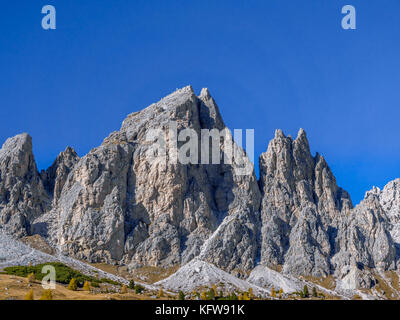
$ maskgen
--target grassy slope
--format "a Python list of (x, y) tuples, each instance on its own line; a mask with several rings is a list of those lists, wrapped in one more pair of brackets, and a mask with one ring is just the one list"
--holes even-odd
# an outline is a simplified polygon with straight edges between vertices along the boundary
[[(109, 284), (101, 285), (100, 289), (95, 288), (90, 292), (80, 290), (78, 291), (74, 291), (68, 290), (66, 285), (57, 284), (55, 290), (52, 290), (54, 300), (109, 300), (113, 299), (118, 300), (142, 300), (157, 299), (151, 297), (157, 294), (153, 293), (136, 294), (129, 289), (127, 294), (113, 293), (106, 293), (106, 290), (111, 290)], [(26, 278), (10, 275), (0, 274), (0, 300), (10, 299), (23, 300), (30, 289), (33, 289), (34, 293), (34, 299), (38, 300), (44, 290), (41, 285), (40, 281), (36, 281), (33, 283), (29, 284)]]

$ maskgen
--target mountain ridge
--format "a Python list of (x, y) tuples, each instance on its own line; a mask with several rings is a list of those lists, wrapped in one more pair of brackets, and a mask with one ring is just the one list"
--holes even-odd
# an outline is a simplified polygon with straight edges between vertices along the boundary
[[(150, 148), (145, 139), (151, 129), (168, 129), (172, 120), (177, 122), (177, 131), (189, 128), (200, 135), (202, 129), (226, 129), (216, 103), (207, 88), (197, 96), (189, 85), (173, 93), (142, 110), (128, 115), (118, 131), (113, 132), (97, 147), (81, 158), (69, 147), (58, 155), (51, 167), (39, 173), (33, 156), (31, 136), (24, 134), (8, 139), (0, 150), (0, 224), (17, 238), (33, 234), (40, 234), (54, 247), (65, 255), (88, 261), (128, 265), (131, 270), (144, 266), (167, 267), (186, 264), (198, 258), (243, 279), (256, 267), (281, 268), (281, 274), (299, 278), (305, 276), (320, 278), (334, 276), (339, 282), (350, 278), (354, 289), (375, 287), (373, 269), (382, 272), (398, 270), (400, 231), (400, 178), (391, 182), (382, 190), (376, 189), (366, 193), (365, 199), (354, 208), (350, 195), (336, 184), (336, 180), (325, 159), (318, 152), (312, 157), (306, 133), (301, 128), (295, 140), (278, 129), (265, 152), (259, 156), (259, 179), (255, 176), (254, 166), (250, 175), (235, 175), (235, 164), (223, 163), (211, 165), (152, 162), (144, 161)], [(234, 145), (245, 162), (250, 160), (240, 147)], [(224, 145), (220, 142), (219, 151), (224, 153)]]

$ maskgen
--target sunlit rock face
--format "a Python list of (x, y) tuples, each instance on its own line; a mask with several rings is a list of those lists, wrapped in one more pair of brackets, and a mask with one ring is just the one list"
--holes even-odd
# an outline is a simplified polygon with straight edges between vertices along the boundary
[(30, 136), (24, 133), (11, 138), (6, 141), (0, 150), (0, 225), (10, 233), (18, 237), (26, 235), (30, 233), (30, 223), (37, 217), (44, 213), (48, 206), (50, 201), (48, 196), (44, 188), (43, 183), (38, 173), (32, 150), (32, 140)]
[(352, 208), (352, 202), (347, 192), (337, 186), (335, 178), (323, 157), (318, 154), (314, 157), (310, 154), (310, 147), (304, 130), (300, 129), (297, 138), (286, 137), (281, 130), (277, 130), (274, 138), (269, 144), (267, 152), (260, 156), (260, 185), (263, 195), (261, 207), (262, 229), (261, 256), (261, 263), (270, 266), (282, 265), (285, 273), (297, 275), (311, 275), (317, 277), (325, 276), (331, 273), (330, 257), (335, 252), (335, 241), (338, 224), (348, 215)]
[[(120, 130), (112, 133), (100, 145), (81, 158), (69, 147), (58, 156), (50, 168), (39, 173), (32, 152), (32, 140), (26, 133), (8, 139), (0, 150), (0, 225), (3, 230), (17, 238), (38, 233), (63, 254), (89, 261), (128, 265), (132, 269), (144, 266), (168, 267), (185, 264), (195, 258), (244, 278), (258, 265), (258, 278), (264, 279), (259, 270), (279, 270), (287, 276), (320, 278), (331, 275), (340, 282), (342, 288), (374, 286), (373, 272), (396, 270), (400, 249), (400, 180), (392, 181), (382, 190), (375, 188), (367, 193), (365, 199), (354, 209), (348, 193), (337, 185), (336, 180), (327, 163), (320, 154), (312, 155), (305, 131), (301, 129), (295, 139), (278, 130), (259, 160), (260, 175), (258, 181), (248, 156), (234, 141), (228, 130), (215, 144), (220, 163), (207, 164), (201, 161), (206, 158), (212, 163), (211, 146), (203, 147), (202, 135), (205, 129), (222, 133), (226, 128), (217, 105), (207, 89), (203, 89), (198, 97), (190, 86), (179, 90), (142, 110), (129, 115), (123, 122)], [(197, 141), (197, 162), (182, 163), (170, 148), (176, 144), (177, 149), (187, 146), (188, 136), (179, 136), (184, 129), (191, 129), (192, 141)], [(157, 130), (165, 134), (166, 154), (148, 158), (153, 151), (154, 141), (148, 137)], [(231, 162), (223, 162), (230, 144), (235, 151)], [(251, 169), (245, 174), (238, 174), (238, 167), (246, 165)]]

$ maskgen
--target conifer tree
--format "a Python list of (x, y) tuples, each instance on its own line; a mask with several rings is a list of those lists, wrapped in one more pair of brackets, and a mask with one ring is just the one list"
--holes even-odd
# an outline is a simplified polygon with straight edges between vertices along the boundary
[(136, 284), (134, 287), (136, 295), (137, 294), (141, 294), (144, 290), (144, 288), (140, 285)]
[(70, 281), (69, 286), (68, 284), (68, 289), (72, 291), (77, 291), (77, 283), (75, 278), (72, 278)]
[(33, 283), (35, 280), (35, 275), (34, 273), (30, 273), (27, 278), (28, 283)]
[(309, 293), (307, 285), (304, 285), (304, 291), (303, 289), (304, 298), (308, 298), (309, 297)]
[(53, 298), (53, 297), (52, 293), (50, 289), (46, 289), (48, 290), (44, 290), (40, 299), (41, 300), (52, 300)]
[(212, 286), (212, 290), (214, 291), (214, 297), (217, 296), (217, 288), (215, 284)]
[(248, 292), (244, 292), (242, 298), (242, 300), (250, 300), (250, 298)]
[(158, 294), (158, 298), (160, 298), (164, 296), (164, 293), (162, 287), (160, 287)]
[(204, 290), (201, 294), (201, 300), (207, 300), (207, 295), (205, 291)]
[(122, 294), (127, 294), (128, 293), (128, 289), (126, 285), (123, 285), (120, 292)]
[(90, 291), (90, 283), (87, 281), (85, 281), (83, 286), (82, 289), (84, 291)]
[(130, 280), (129, 285), (129, 289), (133, 290), (135, 286), (135, 282), (132, 280)]
[(185, 296), (183, 292), (181, 291), (179, 291), (178, 296), (178, 300), (185, 300)]
[(248, 291), (249, 298), (252, 299), (254, 297), (253, 292), (253, 288), (250, 287)]
[(282, 298), (283, 290), (281, 287), (278, 294), (280, 295), (278, 296), (280, 300)]
[(29, 289), (31, 290), (26, 294), (25, 300), (34, 300), (34, 294), (33, 289)]
[(212, 289), (209, 289), (206, 293), (207, 300), (215, 300), (215, 295), (216, 297), (214, 289), (210, 288)]
[(312, 295), (313, 297), (317, 297), (318, 296), (317, 291), (315, 287), (313, 287), (312, 291)]
[(276, 296), (275, 288), (273, 286), (271, 289), (271, 297), (275, 298)]

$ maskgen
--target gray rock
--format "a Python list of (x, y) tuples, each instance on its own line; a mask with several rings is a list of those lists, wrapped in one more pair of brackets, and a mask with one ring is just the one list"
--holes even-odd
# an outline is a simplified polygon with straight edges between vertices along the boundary
[[(339, 228), (337, 243), (337, 252), (332, 261), (335, 267), (335, 272), (338, 277), (346, 277), (353, 269), (358, 269), (358, 273), (372, 269), (379, 271), (395, 270), (396, 266), (396, 248), (391, 236), (387, 228), (387, 220), (386, 213), (380, 204), (378, 195), (373, 191), (367, 193), (366, 197), (351, 213), (342, 223)], [(371, 286), (371, 281), (364, 280), (357, 283), (360, 287)], [(363, 277), (357, 274), (357, 278), (362, 279)]]
[(32, 150), (32, 138), (27, 134), (20, 134), (6, 141), (0, 150), (0, 223), (4, 229), (18, 237), (26, 236), (30, 231), (30, 222), (35, 218), (41, 215), (46, 209), (49, 203), (49, 199), (39, 175), (37, 169)]
[[(149, 162), (146, 157), (151, 146), (145, 139), (151, 129), (168, 129), (171, 121), (176, 121), (178, 132), (182, 129), (191, 128), (201, 137), (201, 129), (225, 129), (219, 110), (207, 89), (203, 89), (198, 98), (191, 87), (185, 87), (143, 110), (129, 115), (123, 123), (120, 131), (111, 133), (99, 147), (94, 149), (80, 160), (70, 148), (61, 154), (50, 169), (41, 175), (49, 192), (53, 197), (53, 208), (35, 220), (35, 230), (49, 237), (50, 241), (65, 254), (90, 261), (129, 264), (132, 268), (145, 265), (166, 267), (185, 263), (199, 255), (204, 242), (212, 236), (223, 220), (231, 216), (236, 218), (222, 232), (228, 232), (223, 241), (209, 241), (209, 247), (203, 250), (209, 261), (220, 258), (220, 265), (228, 270), (239, 268), (249, 270), (255, 266), (258, 244), (259, 222), (258, 213), (261, 197), (255, 173), (243, 176), (235, 174), (234, 164), (182, 164), (169, 161), (165, 164), (157, 160)], [(224, 153), (224, 144), (220, 142), (220, 152)], [(249, 162), (242, 150), (238, 153)]]
[(337, 186), (336, 181), (324, 158), (318, 154), (312, 157), (305, 132), (301, 128), (295, 141), (290, 137), (286, 137), (281, 130), (277, 130), (274, 138), (269, 144), (267, 152), (260, 156), (260, 184), (263, 194), (261, 209), (262, 225), (261, 264), (272, 267), (281, 265), (286, 273), (298, 275), (311, 275), (317, 277), (330, 274), (331, 270), (329, 261), (334, 249), (334, 240), (336, 236), (337, 225), (352, 208), (352, 202), (347, 192)]

